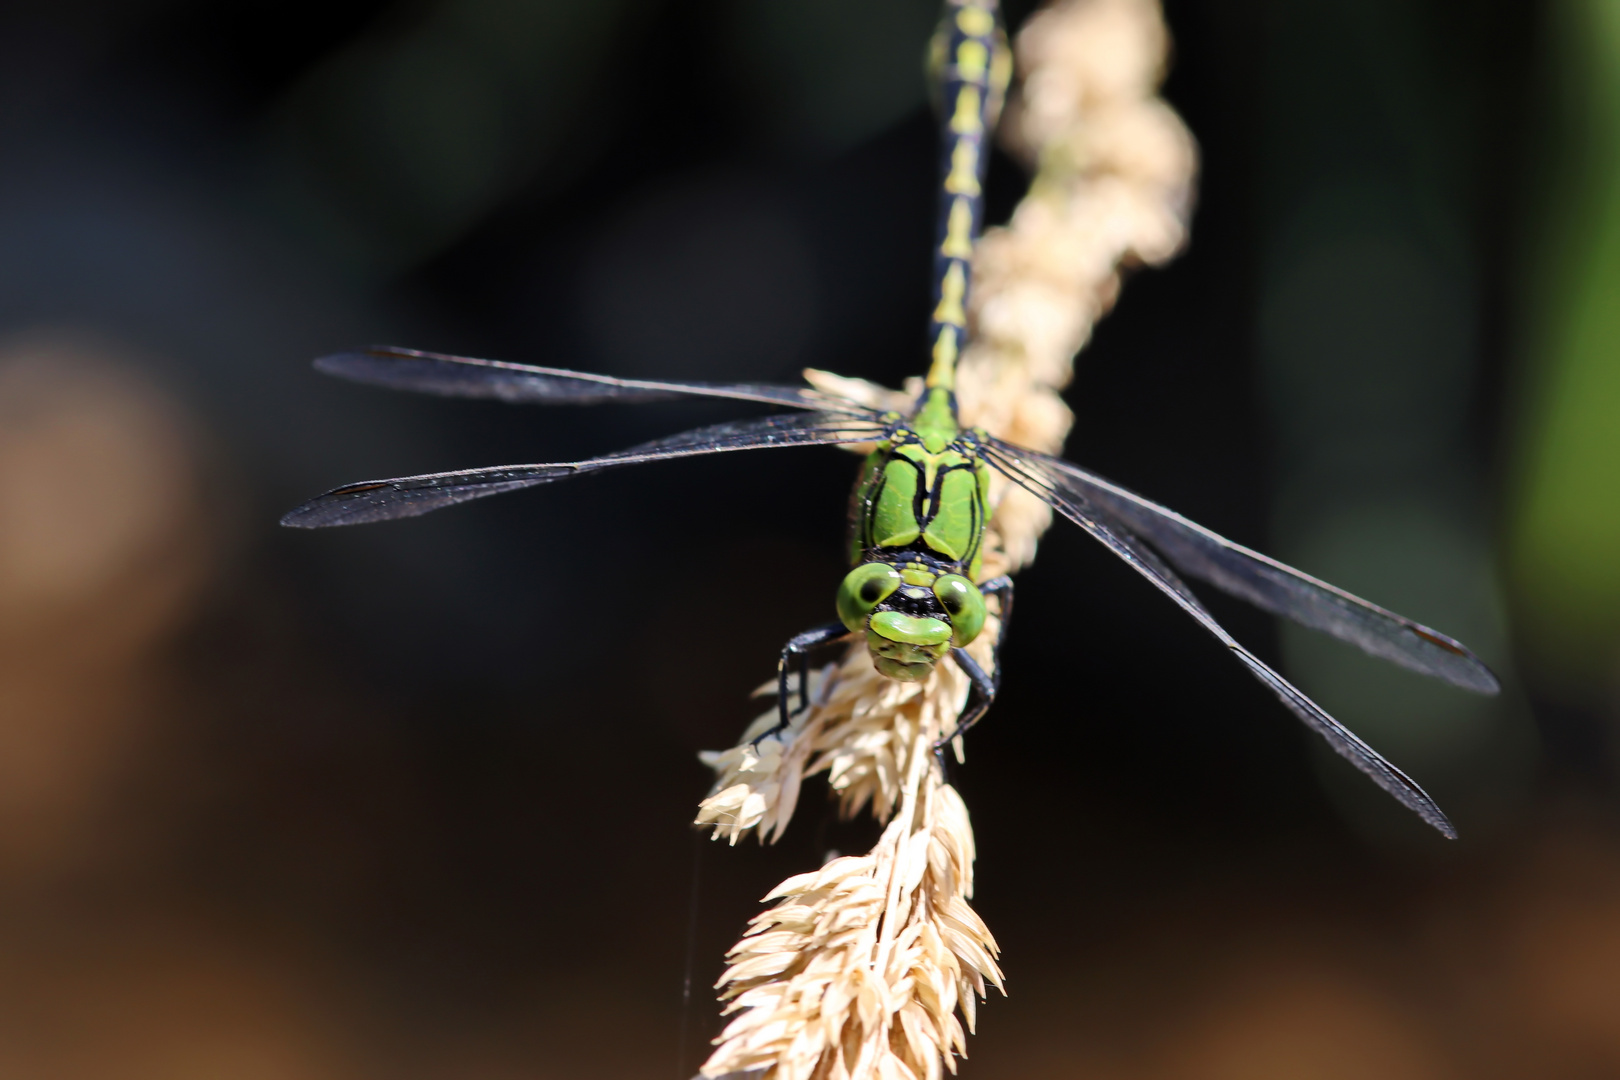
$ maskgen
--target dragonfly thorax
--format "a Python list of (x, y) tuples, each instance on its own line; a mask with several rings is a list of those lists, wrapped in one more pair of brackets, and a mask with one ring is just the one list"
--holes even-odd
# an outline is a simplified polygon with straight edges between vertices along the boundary
[(852, 495), (850, 514), (851, 562), (861, 562), (869, 552), (896, 553), (913, 548), (929, 558), (954, 565), (969, 578), (977, 578), (982, 557), (990, 469), (978, 451), (975, 432), (952, 432), (948, 440), (936, 431), (899, 426), (867, 457)]

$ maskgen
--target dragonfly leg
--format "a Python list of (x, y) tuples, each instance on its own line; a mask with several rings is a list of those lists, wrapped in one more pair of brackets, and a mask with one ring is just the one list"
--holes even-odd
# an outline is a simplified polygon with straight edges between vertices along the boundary
[(1001, 648), (1012, 609), (1014, 587), (1011, 577), (1003, 575), (979, 586), (982, 593), (998, 596), (1000, 603), (999, 628), (992, 652), (994, 675), (987, 675), (977, 662), (962, 648), (952, 648), (952, 657), (962, 671), (969, 676), (971, 683), (969, 699), (952, 732), (937, 741), (934, 748), (938, 752), (955, 737), (963, 734), (978, 722), (988, 710), (998, 693), (1001, 679)]
[[(778, 697), (779, 719), (778, 724), (751, 741), (755, 744), (786, 729), (796, 712), (802, 712), (808, 705), (808, 673), (810, 652), (819, 647), (849, 637), (849, 631), (840, 621), (799, 633), (783, 647), (778, 670)], [(792, 710), (790, 706), (789, 674), (794, 664), (796, 660), (799, 679), (799, 710)]]
[[(1004, 631), (1006, 625), (1010, 620), (1012, 610), (1014, 587), (1013, 579), (1007, 575), (1002, 575), (978, 585), (981, 594), (998, 596), (1000, 603), (999, 619)], [(998, 634), (997, 646), (999, 650), (1001, 638)]]
[(993, 702), (999, 689), (999, 679), (987, 675), (976, 661), (962, 648), (952, 648), (952, 657), (960, 669), (969, 676), (971, 683), (969, 699), (953, 730), (934, 743), (935, 752), (939, 752), (956, 737), (962, 735), (979, 721)]

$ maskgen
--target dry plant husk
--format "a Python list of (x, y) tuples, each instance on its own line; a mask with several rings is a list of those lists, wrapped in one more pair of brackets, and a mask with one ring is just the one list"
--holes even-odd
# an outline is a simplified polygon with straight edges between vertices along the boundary
[[(736, 747), (702, 755), (718, 777), (696, 820), (733, 844), (752, 830), (766, 843), (780, 837), (792, 816), (804, 777), (824, 773), (845, 817), (866, 809), (887, 826), (871, 853), (839, 858), (778, 885), (733, 950), (717, 988), (730, 1020), (701, 1070), (704, 1077), (746, 1076), (760, 1080), (931, 1080), (954, 1068), (987, 986), (1003, 987), (996, 942), (971, 907), (974, 841), (967, 808), (945, 778), (931, 747), (952, 729), (969, 693), (968, 679), (952, 664), (939, 664), (925, 681), (904, 684), (878, 675), (861, 643), (836, 663), (811, 674), (810, 704), (785, 731), (751, 744), (776, 723), (775, 707), (754, 720)], [(976, 332), (959, 365), (957, 384), (964, 422), (1028, 448), (1057, 453), (1073, 421), (1058, 393), (1072, 376), (1072, 358), (1119, 293), (1121, 268), (1169, 260), (1184, 242), (1196, 161), (1195, 144), (1179, 120), (1157, 95), (1168, 41), (1156, 0), (1068, 0), (1033, 15), (1014, 42), (1022, 86), (1001, 125), (1002, 142), (1036, 167), (1031, 187), (1007, 226), (987, 231), (975, 251), (970, 316)], [(1042, 502), (997, 478), (983, 577), (1013, 572), (1030, 562), (1052, 515)], [(882, 408), (907, 409), (921, 385), (898, 390), (813, 370), (805, 375), (817, 388)], [(969, 651), (989, 672), (1000, 624), (994, 616)]]

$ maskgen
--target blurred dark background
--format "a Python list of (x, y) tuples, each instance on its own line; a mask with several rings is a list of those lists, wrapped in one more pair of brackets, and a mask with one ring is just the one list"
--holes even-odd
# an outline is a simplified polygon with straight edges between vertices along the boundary
[[(341, 481), (485, 464), (574, 459), (744, 412), (704, 403), (546, 411), (395, 395), (317, 378), (310, 357), (373, 341), (647, 377), (791, 379), (806, 364), (895, 384), (921, 367), (936, 154), (921, 57), (937, 11), (929, 0), (281, 0), (64, 0), (0, 6), (0, 1001), (0, 1073), (22, 1077), (688, 1077), (719, 1022), (706, 988), (758, 899), (781, 878), (871, 842), (870, 825), (836, 823), (815, 787), (777, 848), (698, 843), (687, 824), (709, 781), (695, 753), (734, 741), (784, 638), (828, 617), (854, 460), (834, 450), (734, 456), (618, 473), (382, 527), (300, 535), (275, 528), (279, 512)], [(965, 1075), (981, 1077), (1596, 1077), (1620, 1075), (1620, 865), (1613, 733), (1620, 705), (1620, 23), (1598, 0), (1169, 0), (1176, 52), (1165, 92), (1202, 144), (1203, 170), (1190, 250), (1166, 270), (1137, 273), (1077, 364), (1068, 456), (1232, 536), (1465, 639), (1504, 675), (1500, 700), (1470, 699), (1213, 597), (1218, 616), (1436, 794), (1464, 837), (1445, 843), (1329, 754), (1173, 606), (1073, 530), (1055, 527), (1020, 586), (1003, 696), (956, 777), (979, 830), (979, 908), (1002, 944), (1012, 997), (985, 1007)], [(1001, 157), (991, 166), (992, 216), (1010, 213), (1027, 177)]]

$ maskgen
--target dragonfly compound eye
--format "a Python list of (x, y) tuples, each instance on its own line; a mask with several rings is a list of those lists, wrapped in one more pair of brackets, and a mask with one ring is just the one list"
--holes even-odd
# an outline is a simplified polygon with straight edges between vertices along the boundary
[(976, 638), (982, 629), (986, 616), (986, 610), (982, 594), (972, 582), (960, 575), (944, 575), (937, 579), (933, 586), (934, 594), (950, 616), (953, 633), (953, 645), (965, 646)]
[(893, 567), (884, 562), (870, 562), (858, 566), (849, 572), (839, 587), (836, 604), (840, 620), (851, 632), (861, 632), (865, 627), (866, 621), (876, 607), (895, 592), (901, 584), (901, 577)]

